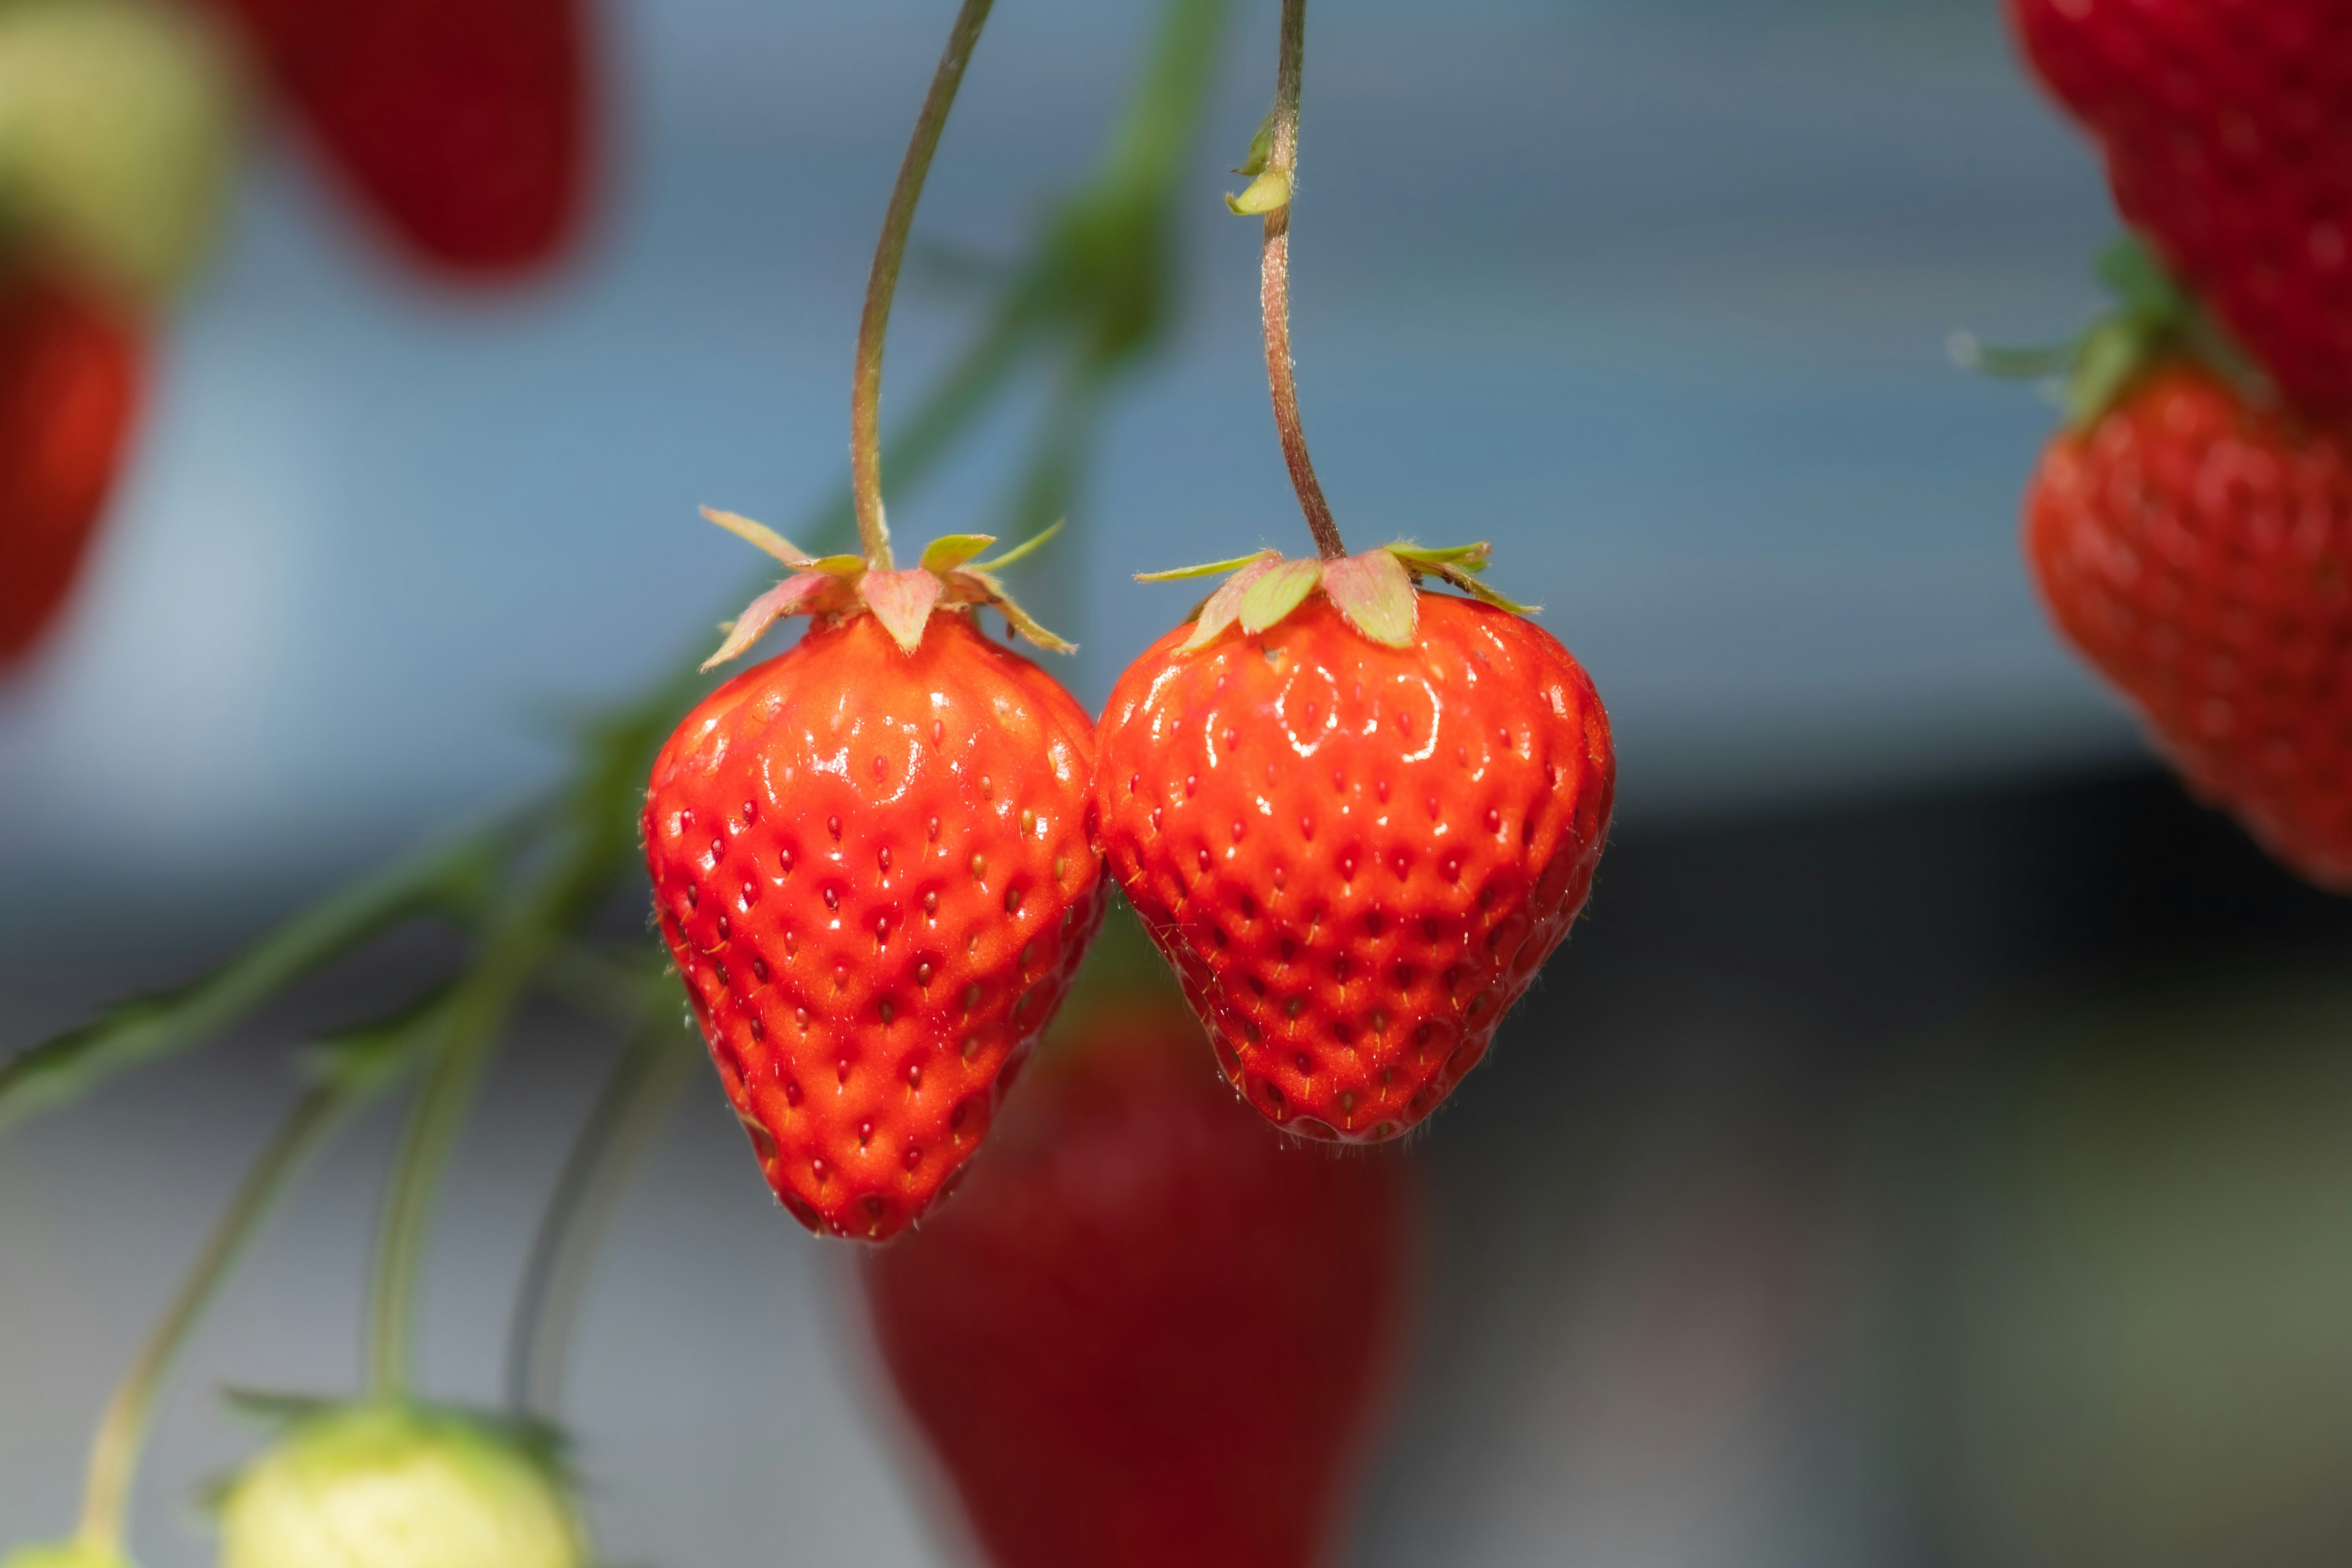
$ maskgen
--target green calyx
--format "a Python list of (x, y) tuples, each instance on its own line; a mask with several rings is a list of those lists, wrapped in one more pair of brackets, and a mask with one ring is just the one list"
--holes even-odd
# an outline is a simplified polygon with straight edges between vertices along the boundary
[(1040, 647), (1061, 653), (1074, 652), (1076, 647), (1034, 620), (1009, 595), (992, 573), (1034, 551), (1060, 531), (1060, 521), (993, 560), (977, 560), (996, 540), (984, 534), (946, 535), (931, 542), (916, 567), (901, 570), (877, 569), (863, 556), (847, 553), (814, 558), (763, 524), (730, 512), (704, 507), (703, 516), (791, 567), (793, 574), (759, 597), (729, 626), (722, 647), (700, 667), (706, 671), (742, 655), (778, 619), (796, 613), (843, 619), (871, 612), (901, 648), (910, 654), (919, 646), (930, 616), (940, 607), (992, 606), (1003, 613), (1013, 629)]
[(1436, 577), (1479, 601), (1519, 616), (1538, 613), (1496, 593), (1478, 579), (1492, 557), (1487, 543), (1436, 548), (1402, 542), (1338, 559), (1289, 559), (1269, 549), (1246, 557), (1137, 575), (1138, 582), (1152, 583), (1231, 574), (1192, 614), (1193, 629), (1181, 648), (1188, 653), (1206, 646), (1233, 625), (1252, 636), (1278, 624), (1319, 590), (1353, 630), (1377, 644), (1397, 647), (1411, 646), (1417, 627), (1418, 585), (1425, 577)]
[(2095, 424), (2145, 376), (2167, 363), (2186, 360), (2202, 366), (2234, 385), (2249, 401), (2270, 402), (2275, 395), (2259, 368), (2139, 238), (2127, 233), (2106, 247), (2096, 262), (2096, 277), (2116, 297), (2116, 308), (2082, 332), (2058, 344), (2024, 349), (1987, 347), (1967, 333), (1955, 333), (1950, 344), (1951, 356), (1964, 367), (2003, 377), (2056, 382), (2069, 427), (2081, 432)]
[(551, 1431), (449, 1408), (392, 1401), (338, 1405), (247, 1397), (245, 1407), (290, 1422), (278, 1442), (232, 1479), (220, 1495), (221, 1568), (583, 1568), (590, 1557), (557, 1437)]

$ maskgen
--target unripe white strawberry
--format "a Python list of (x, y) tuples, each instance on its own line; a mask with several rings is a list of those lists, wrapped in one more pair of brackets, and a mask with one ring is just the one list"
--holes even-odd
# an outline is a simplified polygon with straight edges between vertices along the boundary
[(306, 1419), (235, 1479), (222, 1510), (222, 1568), (578, 1568), (587, 1558), (583, 1533), (562, 1479), (546, 1455), (463, 1415), (404, 1405), (369, 1404), (341, 1407)]

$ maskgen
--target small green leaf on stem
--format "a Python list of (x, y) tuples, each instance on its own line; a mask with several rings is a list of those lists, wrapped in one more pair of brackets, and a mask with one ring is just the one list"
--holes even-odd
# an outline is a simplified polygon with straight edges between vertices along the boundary
[(1230, 210), (1236, 216), (1255, 216), (1281, 210), (1290, 205), (1293, 195), (1293, 179), (1286, 171), (1269, 169), (1255, 177), (1250, 185), (1238, 195), (1227, 195), (1224, 199)]
[(1263, 174), (1269, 167), (1276, 115), (1276, 111), (1270, 109), (1253, 134), (1244, 163), (1231, 171), (1237, 174), (1254, 177)]

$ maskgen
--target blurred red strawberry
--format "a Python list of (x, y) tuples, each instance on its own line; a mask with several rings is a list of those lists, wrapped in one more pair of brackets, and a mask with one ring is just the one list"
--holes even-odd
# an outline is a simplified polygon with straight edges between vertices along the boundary
[(266, 64), (335, 163), (387, 223), (426, 260), (462, 273), (496, 274), (523, 270), (551, 259), (576, 228), (586, 191), (591, 149), (588, 19), (582, 0), (213, 0), (248, 24)]
[(26, 655), (58, 614), (68, 594), (115, 476), (140, 395), (142, 350), (138, 333), (106, 304), (41, 272), (18, 270), (0, 279), (0, 666)]
[(1214, 1078), (1197, 1026), (1174, 1010), (1127, 1007), (1081, 1020), (1072, 1040), (1047, 1054), (1007, 1109), (959, 1201), (868, 1261), (865, 1279), (877, 1340), (901, 1395), (952, 1477), (978, 1539), (999, 1568), (1306, 1568), (1328, 1559), (1335, 1518), (1402, 1342), (1413, 1250), (1405, 1175), (1396, 1158), (1304, 1145), (1269, 1128)]

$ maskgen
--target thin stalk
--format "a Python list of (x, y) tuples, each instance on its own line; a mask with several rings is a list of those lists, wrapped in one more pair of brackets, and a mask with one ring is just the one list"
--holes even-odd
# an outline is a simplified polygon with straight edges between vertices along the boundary
[[(1286, 462), (1306, 519), (1323, 559), (1339, 559), (1348, 552), (1313, 468), (1301, 422), (1289, 329), (1289, 229), (1292, 201), (1286, 201), (1265, 216), (1261, 276), (1261, 303), (1268, 376), (1276, 421)], [(1267, 168), (1285, 176), (1295, 197), (1299, 132), (1306, 0), (1284, 0), (1277, 83)]]
[(702, 1052), (692, 1032), (680, 1026), (672, 1006), (637, 1030), (610, 1074), (566, 1161), (535, 1237), (511, 1324), (507, 1367), (509, 1404), (518, 1413), (553, 1420), (558, 1413), (573, 1322), (599, 1248), (653, 1140), (690, 1080)]
[(879, 422), (880, 384), (887, 322), (915, 213), (937, 147), (973, 49), (992, 6), (992, 0), (963, 0), (924, 101), (891, 194), (869, 279), (859, 330), (852, 392), (852, 491), (860, 541), (867, 561), (878, 570), (894, 566), (883, 506)]
[(375, 1398), (399, 1398), (408, 1391), (418, 1283), (431, 1215), (449, 1153), (482, 1073), (494, 1052), (504, 1026), (541, 955), (520, 951), (541, 934), (535, 921), (518, 921), (503, 944), (493, 944), (452, 1000), (444, 1035), (404, 1130), (380, 1224), (370, 1315), (368, 1390)]
[(120, 1552), (130, 1491), (155, 1399), (173, 1363), (288, 1181), (349, 1103), (349, 1094), (338, 1085), (320, 1085), (305, 1093), (260, 1153), (203, 1247), (163, 1317), (118, 1385), (104, 1414), (90, 1449), (77, 1543), (93, 1552)]

